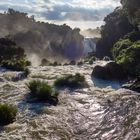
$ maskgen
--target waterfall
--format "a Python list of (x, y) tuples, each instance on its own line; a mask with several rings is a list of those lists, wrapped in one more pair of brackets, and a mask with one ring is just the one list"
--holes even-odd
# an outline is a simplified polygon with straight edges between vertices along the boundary
[(91, 53), (95, 53), (96, 51), (96, 44), (94, 38), (85, 37), (83, 42), (84, 46), (84, 56), (90, 55)]

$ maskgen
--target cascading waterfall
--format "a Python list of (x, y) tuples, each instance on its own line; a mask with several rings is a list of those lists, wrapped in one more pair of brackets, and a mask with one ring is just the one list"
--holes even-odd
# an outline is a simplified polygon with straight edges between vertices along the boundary
[(83, 44), (84, 48), (84, 56), (90, 55), (91, 53), (95, 53), (96, 51), (96, 44), (94, 38), (85, 37), (83, 42), (84, 46)]

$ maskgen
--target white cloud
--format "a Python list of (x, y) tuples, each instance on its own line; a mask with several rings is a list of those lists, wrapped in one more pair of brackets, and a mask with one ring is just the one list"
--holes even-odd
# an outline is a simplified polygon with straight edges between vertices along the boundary
[(6, 10), (9, 8), (14, 8), (14, 9), (26, 12), (30, 14), (34, 14), (38, 20), (41, 19), (39, 20), (55, 21), (55, 23), (64, 23), (69, 21), (69, 22), (73, 27), (73, 23), (76, 22), (81, 22), (83, 27), (83, 23), (87, 24), (88, 21), (88, 23), (93, 22), (91, 23), (99, 22), (101, 23), (104, 17), (108, 14), (114, 10), (114, 8), (120, 5), (119, 0), (0, 0), (0, 11)]

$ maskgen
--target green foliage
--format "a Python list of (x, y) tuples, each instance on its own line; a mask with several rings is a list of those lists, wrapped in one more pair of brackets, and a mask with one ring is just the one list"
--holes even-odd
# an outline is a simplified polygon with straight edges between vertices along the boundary
[(134, 76), (140, 76), (140, 63), (139, 65), (140, 59), (140, 41), (135, 42), (131, 42), (129, 39), (123, 40), (121, 38), (121, 40), (117, 42), (114, 46), (113, 50), (113, 54), (115, 61), (123, 66), (129, 73), (130, 74)]
[(6, 104), (0, 104), (0, 125), (6, 125), (11, 123), (14, 122), (14, 121), (16, 117), (17, 112), (17, 108), (13, 106)]
[(138, 31), (133, 31), (129, 33), (122, 38), (127, 39), (128, 39), (132, 42), (138, 41), (140, 38), (140, 32)]
[(88, 85), (85, 80), (85, 77), (81, 75), (78, 73), (74, 75), (68, 75), (57, 79), (54, 83), (55, 86), (57, 87), (61, 87), (64, 88), (62, 87), (76, 88), (81, 88), (89, 86)]
[(26, 57), (24, 53), (24, 49), (21, 48), (16, 46), (16, 43), (6, 38), (1, 38), (0, 41), (0, 50), (3, 50), (1, 51), (0, 52), (0, 64), (1, 66), (12, 70), (19, 71), (23, 71), (27, 72), (27, 68), (26, 67), (32, 64), (30, 62), (26, 60)]
[[(68, 26), (69, 25), (64, 24), (59, 26), (59, 25), (52, 24), (38, 21), (35, 20), (34, 16), (31, 16), (26, 13), (17, 11), (13, 9), (8, 9), (8, 11), (3, 13), (0, 13), (0, 20), (1, 18), (0, 27), (0, 31), (3, 36), (5, 36), (13, 40), (26, 51), (29, 52), (33, 52), (31, 53), (36, 54), (39, 56), (50, 56), (48, 57), (53, 58), (56, 56), (61, 56), (69, 58), (65, 55), (65, 50), (67, 50), (67, 45), (74, 41), (77, 45), (73, 47), (71, 52), (74, 54), (72, 59), (78, 58), (77, 57), (77, 52), (75, 55), (76, 50), (79, 53), (81, 51), (82, 47), (83, 36), (79, 33), (79, 29), (73, 29)], [(48, 45), (45, 43), (49, 43)], [(45, 46), (49, 46), (49, 48), (47, 47)]]
[(123, 4), (123, 9), (124, 9), (128, 16), (130, 21), (135, 27), (140, 25), (140, 1), (138, 0), (121, 0), (122, 6)]
[(123, 54), (123, 51), (121, 50), (126, 49), (133, 44), (132, 43), (129, 39), (121, 39), (117, 42), (116, 42), (112, 50), (112, 54), (114, 59), (116, 59), (116, 58), (120, 53), (121, 51)]
[(110, 56), (112, 55), (114, 59), (117, 63), (122, 65), (128, 72), (130, 75), (135, 76), (140, 76), (140, 63), (139, 65), (140, 59), (140, 30), (140, 1), (136, 0), (121, 0), (122, 6), (122, 8), (118, 8), (112, 13), (107, 16), (104, 20), (106, 24), (102, 27), (102, 31), (101, 32), (102, 38), (98, 41), (97, 46), (97, 54), (99, 57), (106, 56), (104, 55)]
[(6, 38), (1, 38), (0, 41), (0, 50), (3, 50), (1, 51), (0, 52), (0, 62), (3, 60), (18, 59), (22, 57), (25, 57), (24, 50), (21, 48), (16, 46), (16, 43)]
[(113, 13), (109, 14), (104, 20), (106, 24), (103, 26), (102, 27), (101, 34), (101, 38), (97, 43), (97, 57), (104, 58), (102, 57), (107, 56), (112, 57), (111, 50), (114, 44), (121, 38), (125, 35), (133, 30), (134, 28), (129, 21), (124, 11), (122, 10), (124, 9), (116, 9)]
[(14, 59), (8, 60), (4, 60), (1, 62), (1, 66), (12, 70), (19, 71), (24, 71), (27, 65), (28, 65), (28, 61), (27, 61), (23, 58), (19, 58), (21, 59)]
[(38, 100), (45, 101), (46, 99), (46, 101), (51, 99), (54, 95), (53, 96), (54, 93), (52, 87), (47, 83), (43, 81), (37, 80), (33, 80), (28, 83), (30, 84), (27, 84), (27, 85), (30, 90), (30, 94), (32, 98), (36, 98)]

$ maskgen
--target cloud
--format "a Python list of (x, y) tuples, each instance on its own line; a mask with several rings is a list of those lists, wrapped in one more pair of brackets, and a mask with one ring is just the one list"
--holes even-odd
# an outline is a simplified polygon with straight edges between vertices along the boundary
[(75, 0), (0, 0), (0, 11), (4, 11), (8, 9), (9, 8), (13, 8), (17, 10), (29, 13), (31, 16), (31, 14), (35, 15), (38, 20), (57, 21), (64, 21), (62, 22), (69, 21), (75, 21), (79, 22), (80, 21), (85, 22), (83, 21), (93, 22), (102, 21), (104, 17), (115, 9), (115, 7), (119, 6), (120, 5), (119, 0)]

